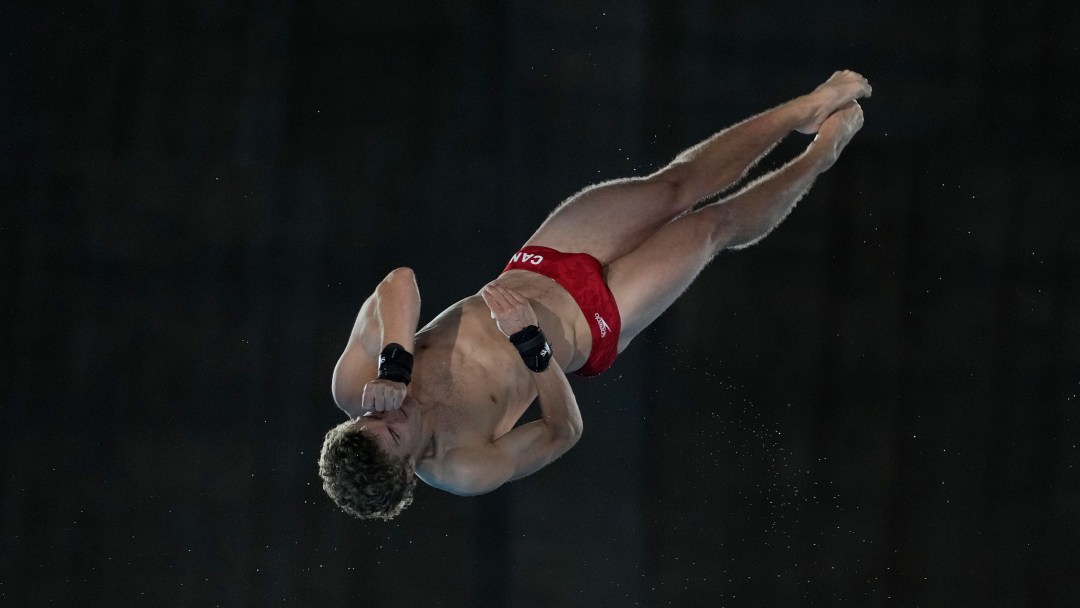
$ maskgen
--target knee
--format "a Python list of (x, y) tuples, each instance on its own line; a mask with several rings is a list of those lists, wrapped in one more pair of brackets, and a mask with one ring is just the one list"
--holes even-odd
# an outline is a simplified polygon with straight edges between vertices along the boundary
[(688, 162), (682, 161), (675, 161), (648, 177), (647, 179), (664, 184), (667, 189), (667, 196), (670, 203), (674, 208), (680, 211), (685, 211), (691, 208), (701, 200), (697, 191), (693, 185), (692, 172)]
[(687, 190), (684, 185), (682, 171), (678, 165), (668, 167), (643, 179), (652, 189), (650, 196), (670, 211), (671, 215), (676, 216), (689, 209), (696, 201), (686, 199)]
[(737, 222), (730, 210), (723, 205), (711, 205), (696, 211), (693, 215), (698, 216), (698, 234), (703, 241), (707, 242), (712, 255), (726, 248), (731, 247), (736, 240), (738, 232)]

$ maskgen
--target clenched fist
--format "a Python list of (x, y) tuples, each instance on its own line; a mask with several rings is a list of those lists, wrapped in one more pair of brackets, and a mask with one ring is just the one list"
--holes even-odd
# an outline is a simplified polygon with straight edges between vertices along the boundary
[(367, 383), (363, 388), (362, 407), (365, 411), (384, 412), (399, 409), (406, 398), (406, 384), (386, 379), (377, 379)]

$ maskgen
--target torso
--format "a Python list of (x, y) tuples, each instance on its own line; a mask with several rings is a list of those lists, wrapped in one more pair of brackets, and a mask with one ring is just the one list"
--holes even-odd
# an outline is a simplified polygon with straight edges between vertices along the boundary
[[(517, 352), (497, 327), (484, 300), (477, 293), (447, 308), (415, 335), (413, 382), (409, 392), (434, 423), (435, 450), (432, 456), (418, 463), (417, 474), (427, 483), (437, 486), (440, 458), (454, 448), (491, 441), (510, 431), (536, 396), (531, 374)], [(565, 370), (577, 370), (587, 361), (592, 342), (589, 326), (573, 298), (559, 285), (547, 277), (524, 270), (511, 270), (497, 278), (498, 283), (523, 295), (529, 299), (553, 351), (553, 362)]]

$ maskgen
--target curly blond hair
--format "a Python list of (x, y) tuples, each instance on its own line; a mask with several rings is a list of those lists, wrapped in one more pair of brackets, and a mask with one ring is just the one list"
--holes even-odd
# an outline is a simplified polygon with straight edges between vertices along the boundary
[(362, 428), (354, 429), (355, 421), (350, 420), (333, 428), (326, 434), (319, 459), (319, 474), (323, 482), (323, 489), (344, 511), (358, 518), (391, 520), (413, 501), (413, 491), (417, 484), (416, 477), (409, 473), (405, 462), (384, 452), (374, 438)]

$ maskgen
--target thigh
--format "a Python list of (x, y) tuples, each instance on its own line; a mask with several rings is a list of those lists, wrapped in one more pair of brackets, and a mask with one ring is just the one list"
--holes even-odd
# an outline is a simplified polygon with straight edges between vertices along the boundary
[(685, 215), (667, 224), (642, 244), (639, 248), (616, 260), (608, 267), (606, 280), (618, 306), (622, 323), (619, 341), (620, 352), (643, 330), (654, 321), (684, 292), (717, 252), (717, 227), (714, 209), (705, 208)]
[(544, 222), (527, 242), (526, 246), (545, 246), (565, 252), (581, 252), (590, 254), (606, 265), (635, 249), (661, 227), (686, 210), (681, 206), (676, 185), (658, 174), (647, 178), (628, 178), (590, 186), (562, 203)]

